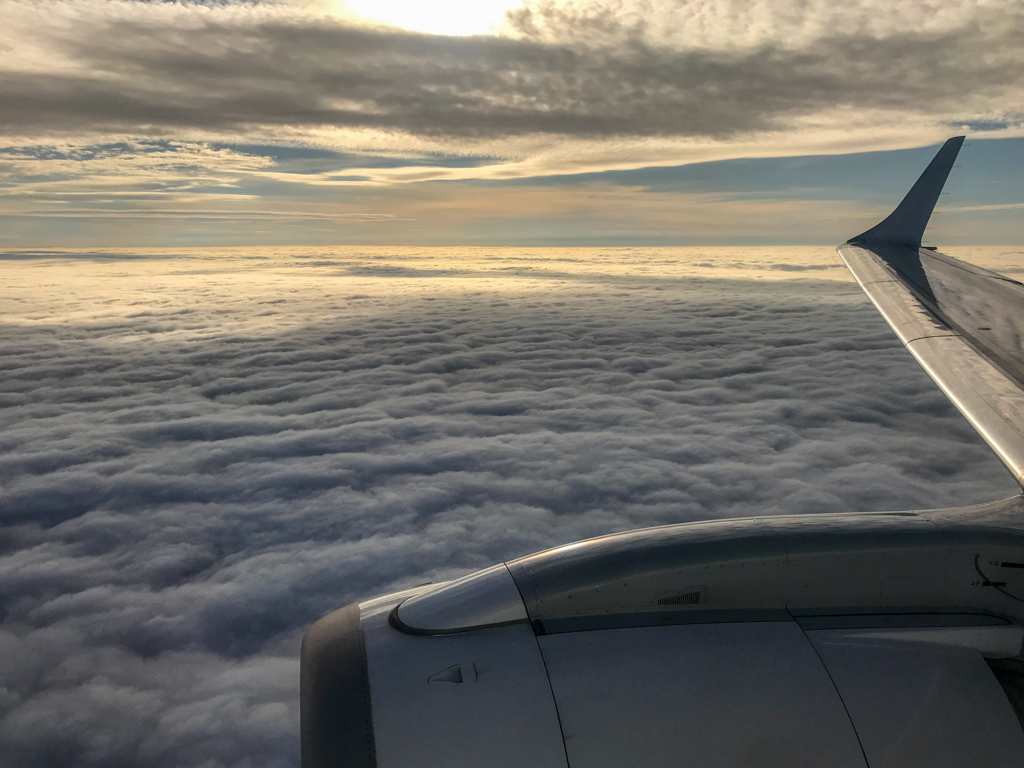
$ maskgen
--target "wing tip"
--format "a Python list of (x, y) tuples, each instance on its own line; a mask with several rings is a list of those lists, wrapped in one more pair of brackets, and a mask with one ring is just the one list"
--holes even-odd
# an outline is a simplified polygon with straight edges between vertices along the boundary
[(889, 216), (873, 227), (847, 241), (849, 244), (882, 243), (920, 248), (923, 234), (950, 171), (967, 135), (958, 135), (947, 139), (900, 203)]

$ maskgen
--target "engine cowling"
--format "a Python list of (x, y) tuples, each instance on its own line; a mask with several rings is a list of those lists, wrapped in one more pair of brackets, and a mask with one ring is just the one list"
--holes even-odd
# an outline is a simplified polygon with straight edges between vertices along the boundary
[(991, 665), (993, 659), (1011, 659), (999, 667), (1003, 680), (1021, 655), (1024, 533), (1004, 523), (1021, 512), (1019, 498), (986, 515), (945, 512), (759, 518), (661, 527), (594, 539), (502, 564), (443, 585), (432, 585), (343, 608), (314, 625), (304, 638), (302, 658), (302, 758), (304, 768), (484, 768), (596, 768), (602, 766), (727, 766), (776, 764), (797, 767), (1024, 766), (1024, 731)]

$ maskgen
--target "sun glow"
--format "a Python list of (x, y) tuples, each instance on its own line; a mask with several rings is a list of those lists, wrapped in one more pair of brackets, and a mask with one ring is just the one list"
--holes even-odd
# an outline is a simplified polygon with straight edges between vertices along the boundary
[(494, 33), (503, 25), (505, 12), (522, 4), (519, 0), (435, 0), (429, 3), (418, 0), (337, 0), (339, 11), (345, 15), (364, 20), (424, 33), (459, 36)]

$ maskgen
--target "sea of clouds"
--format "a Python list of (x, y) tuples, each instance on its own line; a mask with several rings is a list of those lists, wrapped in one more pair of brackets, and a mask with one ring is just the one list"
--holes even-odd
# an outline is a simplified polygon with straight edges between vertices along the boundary
[(298, 764), (298, 647), (303, 630), (329, 610), (379, 593), (452, 576), (574, 539), (641, 526), (729, 516), (918, 508), (976, 503), (1016, 492), (1011, 478), (895, 339), (829, 249), (331, 249), (0, 253), (5, 284), (0, 323), (0, 766), (293, 766)]

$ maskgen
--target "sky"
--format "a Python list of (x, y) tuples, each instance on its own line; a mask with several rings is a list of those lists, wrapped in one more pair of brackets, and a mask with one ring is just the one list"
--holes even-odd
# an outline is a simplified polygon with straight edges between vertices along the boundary
[[(298, 765), (298, 652), (301, 635), (317, 618), (354, 600), (446, 578), (585, 537), (671, 522), (766, 514), (917, 509), (984, 502), (1019, 491), (1010, 475), (903, 348), (863, 295), (831, 247), (612, 248), (439, 248), (368, 246), (323, 248), (121, 249), (1, 253), (5, 287), (0, 319), (0, 766), (64, 768), (284, 768)], [(1024, 249), (988, 247), (952, 252), (1015, 276), (1024, 275)]]
[(932, 148), (951, 134), (971, 136), (935, 225), (937, 243), (1020, 244), (1024, 188), (1024, 51), (1024, 7), (1016, 0), (832, 2), (828, 0), (588, 0), (576, 3), (443, 0), (279, 0), (272, 2), (125, 2), (121, 0), (0, 0), (0, 248), (288, 245), (671, 245), (832, 244), (857, 233), (888, 212), (923, 167)]
[(1009, 474), (897, 341), (844, 268), (833, 246), (873, 225), (898, 201), (945, 137), (970, 134), (925, 241), (1016, 278), (1023, 274), (1024, 8), (1018, 1), (836, 3), (826, 0), (611, 0), (591, 3), (165, 2), (0, 0), (0, 768), (292, 768), (298, 765), (298, 646), (304, 630), (321, 616), (350, 602), (470, 571), (589, 536), (665, 523), (752, 515), (914, 509), (978, 503), (1020, 492)]

